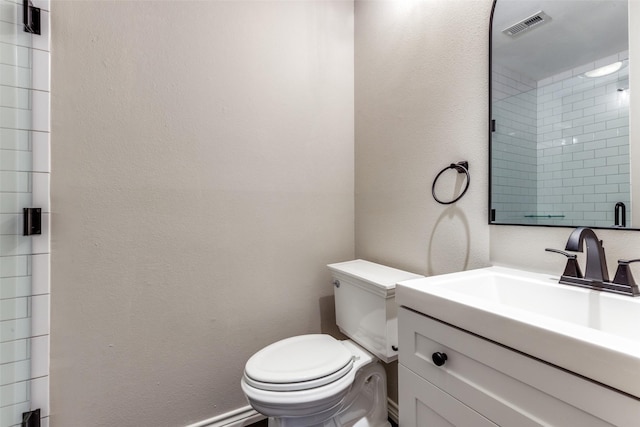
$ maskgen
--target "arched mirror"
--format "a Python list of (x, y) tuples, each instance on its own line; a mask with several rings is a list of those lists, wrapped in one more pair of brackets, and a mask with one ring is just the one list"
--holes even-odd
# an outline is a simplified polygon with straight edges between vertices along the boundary
[(640, 224), (632, 224), (632, 209), (640, 209), (631, 204), (630, 173), (632, 164), (629, 152), (629, 82), (628, 5), (626, 0), (559, 0), (547, 1), (525, 0), (494, 0), (490, 39), (490, 224), (503, 224), (640, 228)]

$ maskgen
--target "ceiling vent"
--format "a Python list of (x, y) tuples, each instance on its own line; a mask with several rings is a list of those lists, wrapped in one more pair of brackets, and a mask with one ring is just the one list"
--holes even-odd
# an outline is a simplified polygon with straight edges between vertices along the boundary
[(551, 17), (542, 11), (536, 13), (514, 24), (507, 28), (502, 31), (505, 34), (509, 36), (514, 37), (528, 31), (541, 25), (551, 20)]

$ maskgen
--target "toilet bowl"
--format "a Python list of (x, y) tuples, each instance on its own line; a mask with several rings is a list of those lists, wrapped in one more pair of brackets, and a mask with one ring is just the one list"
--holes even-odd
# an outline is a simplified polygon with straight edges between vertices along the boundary
[[(241, 383), (242, 389), (250, 404), (259, 412), (273, 419), (269, 426), (285, 427), (290, 426), (344, 426), (367, 415), (373, 422), (357, 426), (386, 427), (386, 381), (384, 369), (373, 355), (349, 340), (339, 341), (328, 335), (304, 335), (283, 340), (269, 346), (257, 353), (248, 361)], [(376, 404), (354, 404), (363, 399), (360, 392), (370, 384), (371, 389), (365, 397)], [(342, 420), (336, 425), (336, 419)]]
[(388, 427), (387, 413), (386, 375), (381, 361), (389, 362), (397, 358), (396, 309), (394, 299), (396, 282), (421, 276), (362, 260), (329, 265), (333, 274), (337, 323), (341, 331), (351, 339), (341, 341), (325, 334), (310, 334), (283, 339), (260, 350), (247, 361), (240, 385), (250, 405), (258, 412), (269, 417), (269, 427)]

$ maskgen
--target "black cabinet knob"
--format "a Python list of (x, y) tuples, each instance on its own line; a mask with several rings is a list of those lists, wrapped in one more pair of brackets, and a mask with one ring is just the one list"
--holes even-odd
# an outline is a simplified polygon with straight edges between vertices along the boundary
[(444, 365), (447, 359), (447, 355), (444, 353), (440, 352), (436, 352), (432, 354), (432, 359), (434, 363), (436, 366), (440, 366)]

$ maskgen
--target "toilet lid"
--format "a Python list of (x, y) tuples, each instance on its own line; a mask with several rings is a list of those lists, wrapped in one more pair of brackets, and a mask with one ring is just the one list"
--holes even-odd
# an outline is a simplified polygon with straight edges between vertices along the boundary
[(293, 337), (282, 340), (268, 346), (258, 352), (250, 358), (245, 367), (245, 379), (248, 384), (260, 389), (280, 391), (285, 390), (303, 390), (318, 387), (333, 382), (345, 375), (351, 370), (353, 363), (353, 354), (337, 340), (329, 335), (318, 334)]

